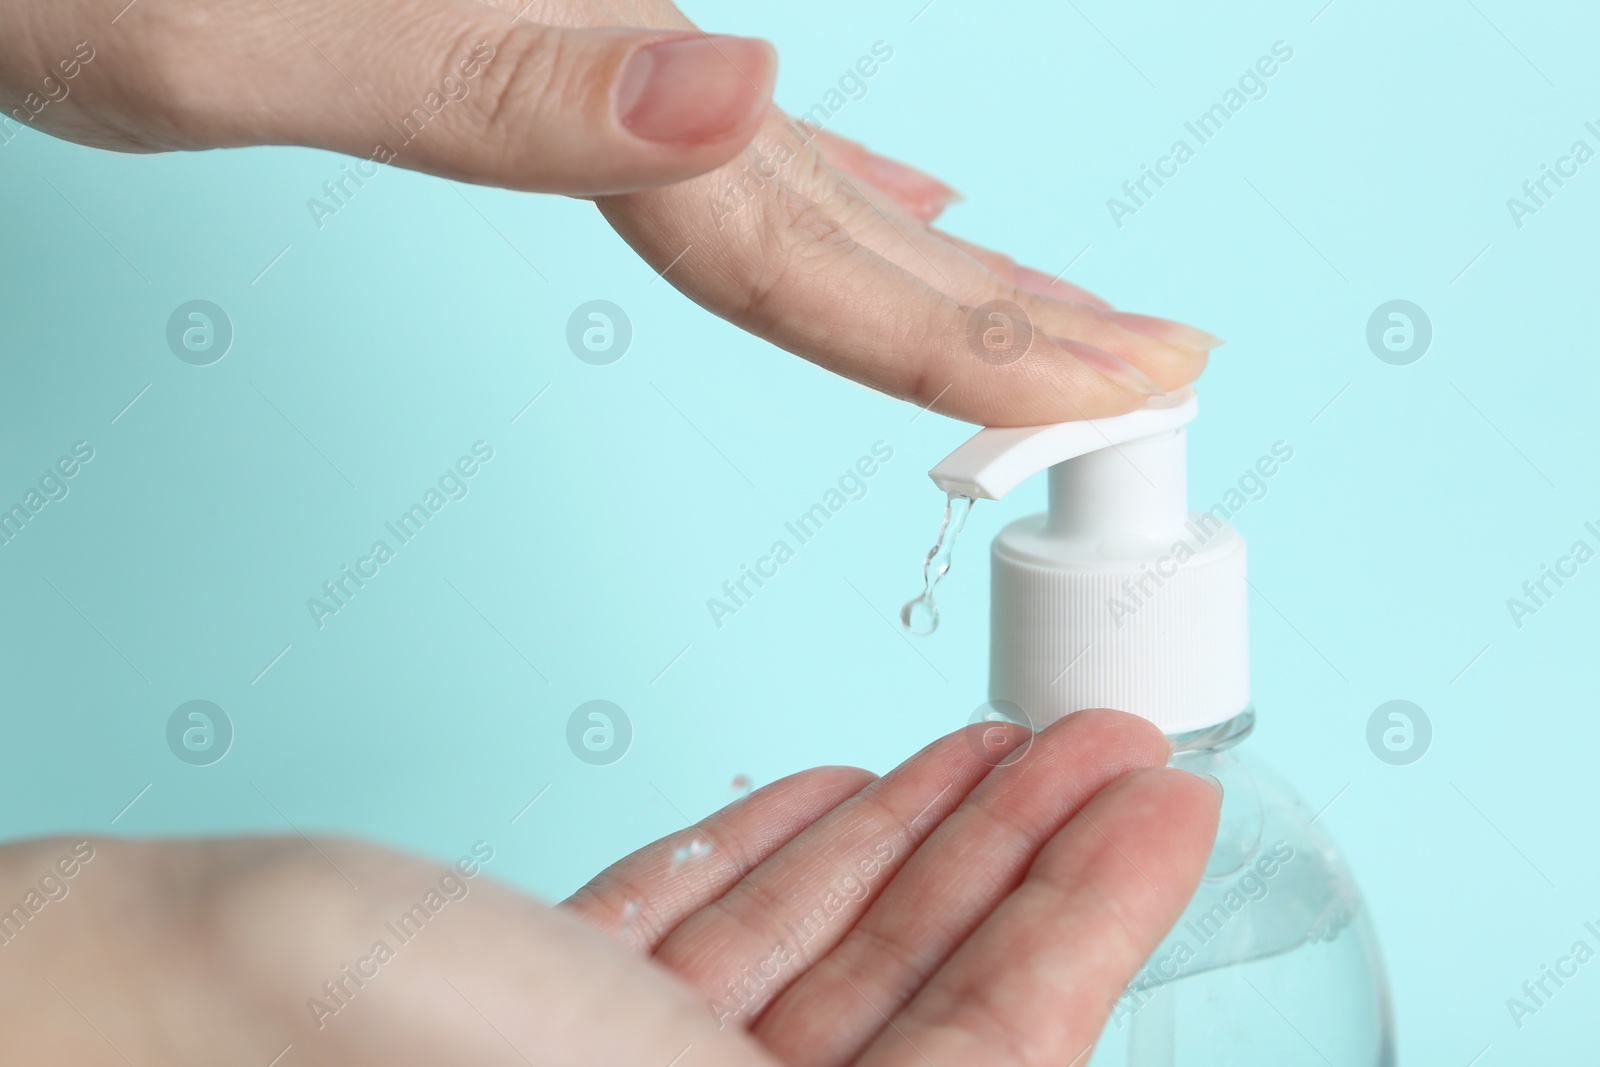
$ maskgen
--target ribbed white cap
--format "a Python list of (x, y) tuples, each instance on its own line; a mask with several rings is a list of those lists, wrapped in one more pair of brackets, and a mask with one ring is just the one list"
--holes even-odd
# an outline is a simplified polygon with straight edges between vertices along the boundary
[(1016, 704), (1036, 728), (1084, 708), (1112, 707), (1146, 717), (1170, 735), (1200, 729), (1228, 720), (1249, 707), (1246, 553), (1242, 537), (1214, 515), (1187, 512), (1186, 424), (1198, 413), (1193, 389), (1184, 389), (1127, 415), (1086, 422), (981, 431), (930, 472), (936, 483), (953, 493), (996, 499), (1033, 474), (1050, 471), (1050, 511), (1007, 525), (993, 546), (990, 699)]
[(995, 540), (992, 556), (990, 700), (1013, 702), (1040, 728), (1071, 712), (1089, 708), (1113, 708), (1144, 716), (1169, 735), (1200, 729), (1228, 720), (1250, 705), (1245, 541), (1229, 526), (1216, 527), (1208, 515), (1190, 521), (1211, 535), (1202, 543), (1192, 534), (1183, 544), (1195, 553), (1179, 563), (1169, 543), (1141, 559), (1083, 560), (1061, 555), (1048, 562), (1038, 556), (1046, 516), (1039, 515), (1010, 524)]

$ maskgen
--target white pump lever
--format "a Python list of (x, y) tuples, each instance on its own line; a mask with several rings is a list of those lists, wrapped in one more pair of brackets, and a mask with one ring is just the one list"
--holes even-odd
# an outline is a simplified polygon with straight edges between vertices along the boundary
[(1172, 735), (1208, 728), (1236, 716), (1250, 705), (1245, 541), (1220, 516), (1187, 509), (1187, 429), (1199, 410), (1194, 390), (1186, 387), (1125, 415), (1055, 425), (982, 429), (931, 470), (932, 480), (949, 494), (1000, 499), (1028, 478), (1048, 472), (1048, 510), (1012, 521), (999, 532), (992, 547), (990, 699), (1014, 704), (1037, 727), (1083, 708), (1112, 707), (1144, 716)]
[(979, 431), (928, 472), (933, 481), (944, 491), (980, 499), (1000, 499), (1028, 478), (1062, 462), (1105, 449), (1183, 427), (1195, 418), (1197, 411), (1196, 393), (1190, 386), (1150, 400), (1146, 407), (1120, 416), (1029, 427), (990, 427)]

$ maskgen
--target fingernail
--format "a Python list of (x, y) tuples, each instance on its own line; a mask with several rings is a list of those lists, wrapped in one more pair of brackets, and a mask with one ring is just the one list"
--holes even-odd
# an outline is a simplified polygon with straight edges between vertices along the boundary
[(935, 214), (963, 198), (958, 192), (935, 177), (901, 162), (868, 151), (863, 161), (870, 180), (880, 188)]
[(1162, 318), (1134, 313), (1107, 311), (1104, 317), (1129, 331), (1182, 347), (1200, 351), (1208, 351), (1225, 343), (1222, 339), (1190, 325)]
[(1224, 794), (1224, 789), (1220, 780), (1211, 774), (1204, 772), (1192, 772), (1197, 777), (1208, 783), (1215, 791), (1220, 799)]
[(622, 126), (643, 140), (659, 143), (689, 144), (716, 140), (745, 126), (764, 108), (768, 100), (777, 58), (771, 45), (760, 39), (726, 36), (698, 36), (658, 42), (639, 47), (625, 61), (617, 81), (615, 105)]
[(1139, 368), (1103, 350), (1076, 340), (1049, 336), (1050, 341), (1078, 359), (1098, 374), (1132, 391), (1145, 396), (1157, 396), (1166, 395), (1164, 391)]

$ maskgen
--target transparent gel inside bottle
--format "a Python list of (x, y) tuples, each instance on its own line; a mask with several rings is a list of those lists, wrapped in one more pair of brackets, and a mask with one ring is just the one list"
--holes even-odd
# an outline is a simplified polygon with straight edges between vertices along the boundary
[(1209, 729), (1174, 737), (1174, 767), (1212, 774), (1223, 783), (1224, 799), (1217, 839), (1200, 886), (1178, 922), (1118, 1000), (1089, 1064), (1093, 1067), (1388, 1067), (1394, 1063), (1392, 1014), (1382, 958), (1356, 884), (1333, 844), (1312, 821), (1314, 816), (1274, 772), (1239, 748), (1254, 726), (1254, 712), (1249, 711)]

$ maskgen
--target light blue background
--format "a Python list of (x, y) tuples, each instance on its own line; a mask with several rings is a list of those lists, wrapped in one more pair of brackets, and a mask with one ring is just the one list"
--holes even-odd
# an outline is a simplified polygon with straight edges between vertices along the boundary
[[(970, 429), (833, 378), (712, 318), (658, 280), (583, 202), (465, 187), (390, 169), (318, 232), (305, 206), (340, 159), (278, 148), (149, 158), (94, 152), (28, 133), (0, 149), (0, 500), (9, 505), (79, 438), (96, 457), (1, 555), (5, 833), (351, 832), (448, 858), (483, 837), (499, 850), (491, 872), (557, 897), (621, 854), (725, 803), (736, 774), (762, 782), (811, 764), (854, 763), (882, 771), (969, 716), (986, 689), (986, 543), (1003, 523), (1042, 505), (1042, 485), (975, 510), (943, 600), (945, 627), (933, 638), (908, 642), (887, 622), (912, 592), (942, 501), (923, 473)], [(1600, 221), (1600, 162), (1589, 165), (1519, 230), (1505, 202), (1600, 118), (1593, 12), (1576, 4), (1390, 3), (986, 5), (967, 0), (757, 5), (693, 3), (702, 26), (767, 36), (781, 47), (780, 103), (802, 112), (880, 39), (895, 55), (829, 127), (927, 167), (967, 194), (943, 225), (1096, 289), (1121, 306), (1190, 320), (1229, 339), (1202, 381), (1202, 416), (1191, 432), (1193, 503), (1210, 504), (1280, 438), (1296, 455), (1236, 520), (1252, 548), (1252, 604), (1259, 749), (1293, 780), (1351, 856), (1386, 946), (1406, 1063), (1563, 1063), (1592, 1048), (1600, 963), (1584, 970), (1519, 1031), (1505, 1002), (1600, 918), (1592, 791), (1599, 563), (1587, 568), (1519, 631), (1504, 603), (1597, 520), (1593, 236)], [(320, 632), (304, 604), (480, 438), (496, 458)], [(895, 459), (736, 616), (714, 629), (704, 603), (881, 438)], [(1116, 228), (1105, 203), (1279, 39), (1295, 57), (1137, 216)], [(175, 360), (163, 340), (168, 314), (194, 297), (224, 306), (238, 334), (225, 360), (200, 369)], [(585, 766), (565, 746), (566, 716), (591, 698), (616, 700), (634, 720), (633, 749), (615, 766)], [(223, 762), (195, 769), (165, 748), (166, 716), (194, 697), (224, 706), (238, 733)], [(1413, 299), (1432, 317), (1433, 348), (1411, 367), (1380, 363), (1363, 339), (1369, 313), (1391, 298)], [(567, 314), (593, 297), (626, 307), (635, 341), (617, 365), (586, 366), (564, 344)], [(1436, 736), (1420, 763), (1388, 767), (1366, 748), (1367, 715), (1393, 697), (1425, 707)]]

